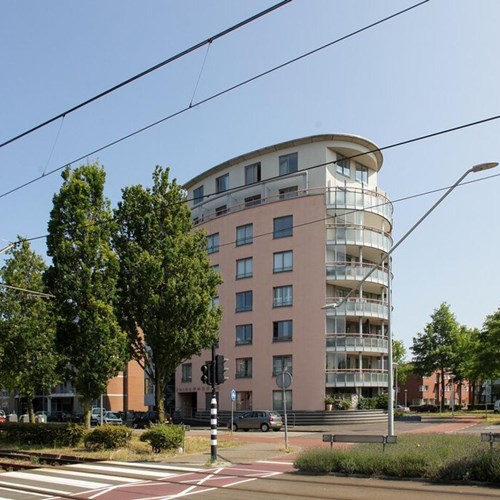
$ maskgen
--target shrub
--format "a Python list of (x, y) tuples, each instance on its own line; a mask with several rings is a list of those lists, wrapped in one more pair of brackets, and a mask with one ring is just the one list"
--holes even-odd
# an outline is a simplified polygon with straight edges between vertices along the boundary
[(59, 446), (76, 446), (82, 439), (86, 430), (82, 425), (69, 423), (65, 424), (19, 423), (21, 422), (5, 422), (1, 424), (0, 436), (0, 440), (8, 444), (46, 446), (52, 447)]
[(148, 442), (151, 446), (154, 453), (159, 453), (164, 450), (169, 450), (178, 448), (183, 446), (185, 430), (183, 426), (167, 425), (157, 425), (146, 431), (141, 435), (140, 440), (144, 442)]
[(361, 398), (358, 403), (358, 409), (365, 410), (377, 409), (377, 399), (375, 398)]
[(131, 435), (131, 431), (124, 426), (103, 425), (94, 429), (86, 434), (84, 440), (85, 447), (91, 449), (114, 449), (127, 446), (127, 442)]

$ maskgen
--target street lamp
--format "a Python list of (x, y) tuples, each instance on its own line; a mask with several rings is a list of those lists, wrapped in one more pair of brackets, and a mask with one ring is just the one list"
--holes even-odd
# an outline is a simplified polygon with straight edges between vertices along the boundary
[(391, 316), (391, 261), (390, 256), (413, 232), (461, 182), (465, 177), (471, 173), (475, 173), (494, 168), (498, 165), (498, 162), (488, 162), (475, 165), (470, 168), (452, 185), (447, 190), (403, 236), (382, 258), (378, 264), (372, 267), (370, 271), (359, 282), (356, 287), (350, 290), (338, 303), (328, 304), (322, 308), (327, 308), (332, 307), (337, 308), (346, 302), (355, 292), (359, 290), (364, 283), (374, 272), (387, 261), (389, 274), (388, 291), (388, 317), (387, 326), (388, 348), (388, 365), (387, 369), (388, 377), (388, 435), (394, 436), (394, 420), (393, 377), (392, 341)]

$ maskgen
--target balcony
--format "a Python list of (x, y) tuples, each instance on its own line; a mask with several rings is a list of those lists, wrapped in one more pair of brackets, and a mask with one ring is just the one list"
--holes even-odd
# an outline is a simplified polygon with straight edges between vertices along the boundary
[(327, 334), (326, 341), (327, 352), (364, 352), (388, 354), (388, 341), (386, 337), (374, 336), (363, 336), (359, 335), (342, 336), (338, 334)]
[(375, 191), (369, 191), (361, 189), (351, 188), (345, 188), (333, 187), (326, 190), (326, 203), (328, 208), (348, 210), (364, 210), (382, 216), (390, 222), (392, 221), (393, 205), (386, 196)]
[(384, 252), (388, 252), (392, 246), (392, 239), (388, 233), (373, 228), (369, 228), (365, 226), (339, 226), (332, 224), (327, 224), (326, 229), (327, 244), (336, 245), (353, 245), (359, 247), (370, 247)]
[(360, 263), (337, 262), (333, 263), (327, 263), (326, 270), (326, 278), (328, 282), (341, 281), (362, 281), (368, 273), (375, 269), (370, 276), (366, 279), (366, 283), (375, 283), (387, 287), (389, 286), (389, 274), (386, 268), (381, 267), (377, 267), (372, 264)]
[(378, 370), (347, 370), (327, 370), (326, 375), (326, 386), (329, 387), (339, 388), (358, 387), (386, 387), (388, 383), (388, 375), (386, 371)]
[[(331, 297), (327, 299), (327, 304), (332, 304), (332, 307), (325, 308), (328, 316), (345, 316), (368, 317), (387, 319), (389, 310), (387, 303), (380, 300), (354, 297), (356, 298), (350, 298), (346, 301), (342, 303), (343, 297)], [(333, 308), (333, 304), (341, 304), (338, 306)]]

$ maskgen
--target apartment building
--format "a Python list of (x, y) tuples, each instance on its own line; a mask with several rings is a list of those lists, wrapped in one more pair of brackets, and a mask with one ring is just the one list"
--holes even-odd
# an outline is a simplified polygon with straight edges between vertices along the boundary
[[(289, 410), (323, 410), (325, 394), (342, 394), (346, 397), (374, 396), (387, 390), (388, 378), (387, 368), (390, 270), (384, 258), (392, 245), (392, 206), (385, 193), (378, 188), (377, 176), (384, 159), (374, 143), (358, 136), (342, 134), (324, 134), (292, 140), (247, 153), (206, 170), (186, 184), (195, 228), (205, 230), (208, 236), (208, 251), (214, 266), (224, 279), (217, 301), (224, 309), (217, 352), (227, 358), (228, 380), (218, 387), (219, 409), (231, 410), (231, 391), (236, 391), (235, 409), (283, 409), (283, 397)], [(181, 365), (176, 374), (176, 407), (188, 412), (209, 408), (210, 387), (200, 382), (201, 366), (212, 357), (209, 350)], [(292, 382), (285, 392), (277, 384), (276, 377), (284, 372), (292, 374)], [(370, 270), (374, 271), (356, 293), (344, 300)]]

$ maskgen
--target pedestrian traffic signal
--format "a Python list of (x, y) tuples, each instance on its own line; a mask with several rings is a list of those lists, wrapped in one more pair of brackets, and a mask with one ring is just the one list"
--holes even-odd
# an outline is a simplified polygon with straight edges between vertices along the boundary
[(215, 360), (215, 384), (218, 385), (222, 384), (227, 378), (225, 374), (225, 372), (229, 369), (225, 368), (225, 364), (226, 360), (223, 355), (216, 355)]
[(212, 385), (213, 381), (213, 373), (212, 364), (211, 362), (207, 362), (201, 367), (202, 377), (201, 375), (201, 380), (204, 384), (211, 385)]

